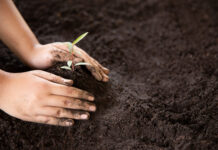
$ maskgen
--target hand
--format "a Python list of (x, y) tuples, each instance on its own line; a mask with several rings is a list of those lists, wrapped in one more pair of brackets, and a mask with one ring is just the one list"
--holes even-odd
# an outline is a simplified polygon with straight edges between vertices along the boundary
[(29, 71), (31, 72), (19, 73), (7, 73), (5, 79), (1, 82), (0, 87), (0, 109), (1, 109), (10, 115), (25, 121), (27, 121), (48, 124), (52, 125), (69, 126), (73, 125), (74, 123), (73, 119), (84, 120), (88, 119), (89, 115), (88, 111), (96, 111), (96, 106), (92, 103), (87, 101), (93, 101), (94, 97), (89, 93), (85, 91), (72, 87), (66, 85), (73, 85), (73, 80), (68, 80), (58, 76), (42, 71)]
[(28, 57), (31, 58), (27, 61), (29, 64), (31, 66), (38, 69), (42, 69), (50, 67), (55, 62), (65, 62), (69, 60), (73, 60), (73, 64), (80, 62), (86, 62), (90, 64), (86, 66), (87, 68), (98, 81), (102, 81), (106, 82), (109, 80), (108, 73), (109, 75), (109, 70), (101, 65), (101, 64), (87, 54), (85, 51), (78, 47), (74, 45), (73, 49), (73, 55), (69, 52), (68, 43), (69, 42), (55, 42), (57, 43), (53, 43), (44, 45), (39, 45), (35, 46), (35, 49), (33, 50), (32, 57)]
[[(108, 76), (109, 70), (105, 68), (92, 58), (84, 51), (76, 46), (74, 46), (74, 54), (73, 52), (74, 57), (72, 57), (67, 46), (67, 42), (63, 43), (53, 43), (44, 45), (40, 45), (37, 39), (27, 24), (24, 20), (14, 4), (13, 1), (5, 0), (0, 0), (0, 20), (4, 20), (0, 24), (0, 39), (18, 56), (21, 60), (29, 65), (34, 68), (39, 69), (44, 69), (51, 66), (55, 61), (68, 61), (73, 59), (74, 63), (83, 61), (88, 63), (92, 66), (87, 66), (87, 67), (95, 77), (97, 80), (106, 82), (109, 80)], [(22, 34), (22, 39), (21, 37)]]

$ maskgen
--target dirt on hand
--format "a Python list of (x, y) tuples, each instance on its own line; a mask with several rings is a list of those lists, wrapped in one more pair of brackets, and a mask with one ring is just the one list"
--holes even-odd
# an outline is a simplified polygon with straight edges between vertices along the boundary
[[(57, 64), (46, 71), (74, 80), (74, 86), (92, 92), (96, 97), (97, 113), (92, 113), (89, 121), (76, 121), (73, 127), (60, 127), (24, 122), (9, 116), (3, 112), (0, 112), (0, 149), (53, 149), (98, 150), (171, 150), (218, 149), (218, 117), (217, 113), (218, 95), (218, 0), (212, 0), (118, 0), (93, 0), (89, 1), (73, 0), (62, 1), (54, 0), (45, 1), (41, 0), (33, 1), (25, 0), (21, 1), (15, 1), (19, 9), (42, 44), (60, 41), (71, 41), (86, 31), (91, 33), (78, 45), (111, 70), (109, 84), (96, 81), (84, 67), (79, 67), (73, 72), (60, 69), (63, 64)], [(1, 43), (0, 48), (0, 65), (1, 69), (12, 72), (19, 72), (31, 70), (24, 65)]]

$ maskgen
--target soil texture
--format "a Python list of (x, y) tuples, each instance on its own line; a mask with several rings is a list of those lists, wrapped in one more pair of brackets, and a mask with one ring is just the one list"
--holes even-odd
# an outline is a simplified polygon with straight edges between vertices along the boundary
[[(47, 43), (61, 41), (71, 41), (86, 31), (91, 33), (84, 39), (78, 45), (110, 70), (110, 83), (102, 83), (95, 80), (86, 69), (79, 68), (74, 72), (60, 70), (60, 63), (47, 70), (66, 78), (74, 79), (76, 87), (92, 92), (96, 97), (97, 113), (92, 113), (89, 121), (77, 121), (73, 127), (57, 127), (25, 122), (9, 116), (3, 112), (0, 112), (0, 149), (62, 149), (85, 150), (187, 150), (199, 149), (204, 150), (218, 148), (218, 42), (218, 0), (85, 0), (51, 0), (47, 1), (41, 0), (34, 1), (24, 0), (20, 1), (16, 0), (16, 4), (41, 43)], [(6, 46), (0, 43), (0, 65), (1, 69), (12, 72), (21, 72), (31, 70), (23, 64), (9, 50)]]

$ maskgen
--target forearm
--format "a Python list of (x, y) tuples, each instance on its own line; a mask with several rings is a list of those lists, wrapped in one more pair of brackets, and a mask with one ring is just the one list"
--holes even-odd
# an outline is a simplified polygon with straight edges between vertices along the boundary
[(31, 50), (33, 50), (35, 46), (39, 43), (37, 39), (17, 9), (14, 4), (12, 0), (0, 0), (0, 22), (1, 20), (0, 27), (0, 38), (12, 51), (26, 63), (28, 63), (26, 61), (30, 56), (31, 58)]

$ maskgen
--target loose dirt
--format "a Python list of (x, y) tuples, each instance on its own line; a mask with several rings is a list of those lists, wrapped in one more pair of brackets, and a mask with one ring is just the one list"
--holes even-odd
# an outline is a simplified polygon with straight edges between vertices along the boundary
[[(109, 83), (102, 83), (95, 80), (86, 69), (78, 69), (74, 72), (60, 70), (60, 63), (47, 71), (75, 80), (75, 86), (93, 93), (96, 97), (97, 113), (92, 113), (90, 121), (77, 121), (73, 127), (67, 128), (50, 126), (24, 122), (0, 112), (0, 149), (51, 149), (96, 150), (167, 150), (176, 149), (180, 150), (197, 149), (218, 149), (218, 117), (217, 113), (218, 95), (218, 0), (212, 0), (114, 0), (92, 0), (88, 1), (74, 0), (59, 1), (55, 0), (44, 1), (40, 0), (34, 1), (24, 0), (15, 2), (32, 29), (42, 43), (48, 43), (58, 41), (71, 41), (84, 32), (89, 31), (89, 35), (78, 45), (111, 70)], [(1, 69), (12, 72), (19, 72), (31, 70), (24, 65), (1, 43), (0, 48), (0, 65)]]

